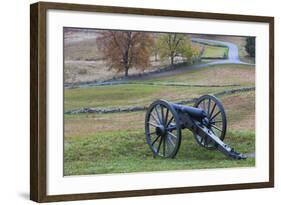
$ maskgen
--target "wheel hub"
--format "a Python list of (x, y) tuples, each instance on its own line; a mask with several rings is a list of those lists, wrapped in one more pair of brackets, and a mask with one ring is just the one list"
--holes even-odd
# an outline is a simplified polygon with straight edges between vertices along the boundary
[(204, 125), (208, 128), (212, 127), (211, 126), (211, 122), (206, 116), (202, 121), (203, 125)]
[(158, 125), (156, 128), (156, 133), (159, 137), (159, 134), (161, 136), (165, 136), (166, 134), (166, 130), (164, 126), (162, 125)]

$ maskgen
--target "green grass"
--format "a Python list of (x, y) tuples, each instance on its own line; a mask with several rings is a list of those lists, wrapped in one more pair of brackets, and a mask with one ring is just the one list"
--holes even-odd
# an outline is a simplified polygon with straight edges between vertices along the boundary
[[(105, 132), (114, 132), (117, 130), (127, 131), (130, 132), (136, 130), (143, 129), (145, 115), (145, 111), (138, 112), (119, 113), (97, 114), (93, 113), (85, 114), (79, 114), (71, 115), (65, 114), (64, 132), (66, 138), (92, 135), (92, 133)], [(252, 92), (239, 93), (220, 97), (221, 102), (222, 100), (227, 117), (229, 130), (252, 131), (254, 132), (255, 128), (255, 91), (250, 91)], [(192, 104), (188, 104), (188, 105), (192, 106)]]
[(204, 48), (204, 52), (202, 56), (202, 58), (209, 58), (214, 59), (218, 58), (218, 59), (222, 58), (226, 58), (228, 55), (228, 47), (222, 44), (211, 42), (193, 42), (193, 45), (195, 45), (201, 48)]
[[(65, 115), (64, 172), (65, 175), (97, 174), (135, 172), (170, 170), (205, 169), (212, 168), (245, 167), (255, 166), (255, 158), (250, 158), (239, 161), (230, 159), (218, 151), (210, 151), (197, 145), (191, 133), (187, 130), (183, 130), (182, 137), (182, 143), (178, 154), (175, 159), (167, 159), (153, 158), (152, 153), (146, 143), (143, 124), (145, 112), (134, 112), (130, 113), (92, 114)], [(255, 152), (255, 135), (254, 128), (249, 124), (254, 124), (255, 119), (253, 114), (255, 109), (253, 105), (255, 91), (244, 93), (221, 97), (228, 119), (228, 130), (225, 141), (237, 151), (243, 153), (251, 153)]]
[[(134, 112), (130, 113), (92, 114), (64, 115), (64, 175), (77, 175), (136, 172), (172, 170), (205, 169), (214, 168), (243, 167), (255, 166), (255, 159), (251, 158), (244, 160), (234, 160), (230, 159), (218, 151), (210, 151), (197, 145), (191, 133), (187, 129), (183, 131), (182, 143), (178, 154), (175, 159), (166, 159), (154, 158), (151, 151), (146, 143), (144, 131), (144, 120), (145, 112)], [(150, 79), (141, 82), (166, 83), (177, 83), (209, 85), (216, 84), (222, 85), (237, 84), (241, 86), (233, 87), (183, 87), (171, 86), (138, 84), (106, 86), (76, 89), (65, 89), (65, 110), (84, 107), (119, 107), (131, 105), (148, 105), (157, 98), (161, 98), (174, 101), (196, 97), (203, 94), (219, 92), (228, 89), (255, 85), (255, 70), (253, 66), (237, 65), (218, 65), (196, 70), (187, 71), (181, 74)], [(225, 141), (237, 151), (244, 153), (255, 153), (255, 91), (224, 96), (220, 98), (226, 111), (228, 120), (228, 130)]]
[(205, 48), (204, 52), (202, 56), (202, 58), (225, 58), (225, 54), (227, 57), (228, 53), (228, 48), (226, 47), (219, 47), (209, 46), (205, 46)]
[(200, 87), (195, 87), (159, 86), (138, 84), (134, 84), (130, 85), (125, 84), (123, 85), (105, 86), (93, 87), (91, 88), (65, 89), (65, 111), (72, 109), (82, 108), (89, 107), (97, 107), (101, 108), (110, 107), (122, 107), (130, 106), (134, 105), (147, 106), (153, 101), (157, 99), (164, 98), (164, 96), (166, 100), (177, 101), (193, 98), (203, 94), (216, 92), (224, 90), (226, 88)]
[[(91, 107), (100, 107), (98, 108), (111, 107), (130, 106), (135, 105), (146, 106), (156, 99), (160, 99), (164, 98), (175, 102), (200, 96), (200, 95), (219, 92), (228, 89), (236, 88), (238, 87), (192, 87), (174, 86), (152, 85), (140, 84), (137, 80), (135, 84), (129, 84), (109, 86), (103, 86), (87, 88), (65, 89), (64, 107), (65, 111), (72, 109)], [(234, 84), (242, 86), (254, 86), (255, 82), (255, 70), (253, 66), (243, 65), (218, 65), (199, 69), (197, 70), (192, 70), (179, 74), (170, 76), (160, 77), (142, 81), (144, 83), (178, 83), (202, 85), (232, 85)]]
[[(255, 58), (251, 57), (249, 57), (248, 53), (247, 53), (245, 48), (246, 42), (246, 37), (240, 36), (232, 36), (214, 35), (201, 35), (200, 38), (202, 38), (216, 40), (224, 41), (233, 43), (237, 45), (238, 46), (239, 56), (241, 61), (254, 64), (255, 62)], [(198, 37), (198, 35), (195, 35), (195, 37)], [(211, 43), (210, 45), (212, 45)]]
[(158, 83), (163, 82), (184, 83), (189, 84), (212, 85), (222, 85), (237, 84), (243, 86), (255, 86), (255, 66), (245, 65), (228, 64), (226, 65), (215, 65), (202, 68), (194, 70), (189, 70), (182, 73), (169, 76), (160, 77), (149, 80), (142, 82), (156, 82)]
[[(64, 144), (65, 148), (64, 161), (64, 175), (78, 175), (114, 173), (137, 172), (151, 171), (172, 170), (204, 169), (209, 168), (246, 167), (255, 166), (255, 161), (252, 157), (245, 160), (234, 160), (230, 159), (218, 151), (211, 151), (197, 145), (190, 132), (184, 130), (180, 151), (175, 159), (168, 159), (154, 158), (151, 151), (146, 143), (143, 129), (129, 132), (125, 131), (107, 132), (82, 137), (66, 138)], [(237, 151), (244, 153), (249, 153), (254, 152), (255, 147), (253, 141), (256, 135), (251, 132), (230, 132), (224, 141), (234, 146)]]

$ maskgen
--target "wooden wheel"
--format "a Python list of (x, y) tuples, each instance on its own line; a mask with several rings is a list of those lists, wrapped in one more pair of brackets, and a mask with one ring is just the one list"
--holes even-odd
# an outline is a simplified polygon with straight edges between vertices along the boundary
[(158, 156), (166, 158), (171, 158), (175, 157), (179, 149), (181, 141), (181, 128), (177, 112), (175, 111), (173, 107), (169, 105), (169, 103), (163, 100), (157, 100), (151, 104), (147, 111), (145, 119), (145, 129), (146, 139), (148, 144), (154, 155), (154, 156)]
[[(225, 112), (222, 103), (215, 96), (209, 95), (202, 95), (196, 102), (194, 106), (195, 107), (203, 109), (207, 113), (207, 117), (209, 121), (209, 123), (206, 127), (210, 130), (218, 137), (223, 141), (225, 137), (227, 125), (227, 121)], [(214, 144), (212, 142), (208, 142), (208, 140), (194, 133), (194, 136), (199, 145), (200, 145), (206, 148), (211, 149), (215, 148)]]

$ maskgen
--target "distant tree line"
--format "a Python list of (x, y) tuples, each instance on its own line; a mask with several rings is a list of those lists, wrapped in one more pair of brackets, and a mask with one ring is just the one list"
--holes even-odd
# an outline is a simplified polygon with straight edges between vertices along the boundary
[(154, 55), (156, 61), (158, 56), (159, 56), (162, 61), (169, 60), (171, 66), (174, 66), (176, 57), (180, 57), (184, 62), (191, 63), (200, 59), (202, 52), (198, 47), (192, 46), (191, 40), (189, 36), (185, 34), (155, 34), (143, 32), (119, 31), (105, 31), (100, 33), (96, 40), (97, 45), (100, 52), (108, 67), (117, 71), (118, 72), (124, 72), (125, 77), (129, 75), (129, 69), (134, 68), (144, 70), (150, 66), (150, 57)]

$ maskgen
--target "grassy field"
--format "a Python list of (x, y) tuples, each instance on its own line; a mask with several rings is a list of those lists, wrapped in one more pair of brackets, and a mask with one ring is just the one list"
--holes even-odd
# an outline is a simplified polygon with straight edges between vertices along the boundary
[(220, 58), (227, 58), (228, 54), (228, 48), (224, 47), (219, 47), (209, 46), (205, 46), (205, 48), (204, 52), (202, 56), (202, 58), (215, 58), (213, 59)]
[(217, 40), (229, 42), (236, 44), (238, 47), (239, 53), (239, 57), (241, 61), (254, 64), (255, 63), (255, 59), (256, 58), (250, 57), (245, 48), (246, 42), (246, 37), (240, 36), (232, 36), (214, 35), (193, 35), (198, 38), (202, 38), (214, 40)]
[[(113, 173), (171, 170), (238, 167), (247, 167), (255, 165), (255, 158), (237, 161), (228, 158), (218, 151), (209, 151), (197, 145), (192, 135), (188, 130), (184, 130), (180, 151), (175, 159), (166, 159), (154, 158), (145, 140), (144, 127), (144, 121), (145, 111), (140, 112), (103, 114), (87, 114), (65, 115), (64, 138), (64, 175), (71, 175)], [(255, 70), (253, 66), (239, 65), (218, 65), (191, 71), (187, 71), (183, 74), (144, 80), (134, 82), (137, 84), (108, 86), (76, 89), (65, 89), (65, 110), (84, 107), (112, 107), (134, 105), (148, 105), (157, 98), (163, 98), (171, 101), (175, 101), (197, 97), (203, 94), (215, 93), (221, 91), (234, 88), (230, 86), (226, 87), (205, 87), (163, 86), (162, 84), (174, 82), (198, 85), (224, 85), (237, 84), (236, 88), (255, 85)], [(255, 90), (249, 92), (227, 95), (220, 98), (225, 108), (228, 119), (228, 130), (225, 142), (232, 146), (238, 151), (244, 153), (255, 153)], [(157, 85), (146, 85), (152, 81)]]
[(255, 86), (255, 70), (253, 66), (243, 65), (236, 65), (228, 64), (226, 65), (218, 65), (206, 67), (194, 70), (187, 71), (183, 73), (170, 76), (160, 77), (156, 79), (151, 79), (147, 82), (171, 82), (184, 83), (196, 85), (232, 85), (234, 84), (242, 86)]
[(204, 49), (204, 51), (202, 57), (203, 58), (217, 59), (226, 58), (228, 55), (228, 48), (225, 46), (221, 44), (210, 42), (202, 43), (196, 42), (192, 42), (193, 45), (200, 48), (200, 49)]
[[(192, 98), (198, 97), (206, 93), (212, 93), (219, 92), (225, 90), (225, 87), (216, 88), (212, 87), (199, 87), (187, 88), (183, 86), (165, 86), (161, 85), (159, 86), (138, 84), (134, 84), (130, 85), (125, 84), (123, 85), (107, 86), (103, 86), (85, 89), (84, 88), (68, 90), (65, 93), (65, 111), (72, 109), (92, 107), (101, 108), (123, 107), (130, 106), (144, 106), (149, 104), (156, 99), (161, 99), (164, 95), (166, 100), (175, 101), (175, 102)], [(228, 87), (229, 90), (233, 87)]]
[[(247, 86), (254, 86), (255, 80), (255, 71), (252, 66), (242, 65), (218, 65), (196, 70), (186, 71), (185, 73), (164, 77), (155, 78), (141, 81), (141, 85), (139, 81), (132, 81), (130, 85), (124, 84), (112, 86), (102, 86), (89, 88), (65, 89), (65, 100), (64, 107), (65, 111), (72, 109), (91, 107), (114, 107), (132, 105), (144, 106), (149, 104), (154, 100), (163, 98), (164, 95), (166, 100), (175, 101), (175, 102), (201, 96), (203, 94), (220, 92), (227, 89), (237, 88), (237, 86), (215, 87), (198, 87), (168, 86), (162, 85), (166, 83), (184, 83), (188, 85), (237, 85), (246, 87)], [(151, 83), (152, 82), (160, 85), (148, 85), (144, 83)]]
[[(180, 151), (175, 159), (166, 159), (154, 158), (146, 143), (143, 130), (127, 131), (120, 130), (113, 132), (102, 132), (98, 134), (81, 137), (76, 137), (65, 140), (65, 150), (64, 160), (65, 164), (64, 169), (64, 175), (92, 174), (118, 173), (168, 170), (202, 169), (207, 168), (247, 167), (256, 165), (253, 157), (246, 160), (233, 160), (228, 158), (218, 151), (210, 151), (197, 145), (190, 132), (184, 130)], [(252, 152), (255, 150), (253, 140), (255, 136), (254, 132), (229, 132), (227, 138), (226, 142), (235, 147), (241, 152)]]

